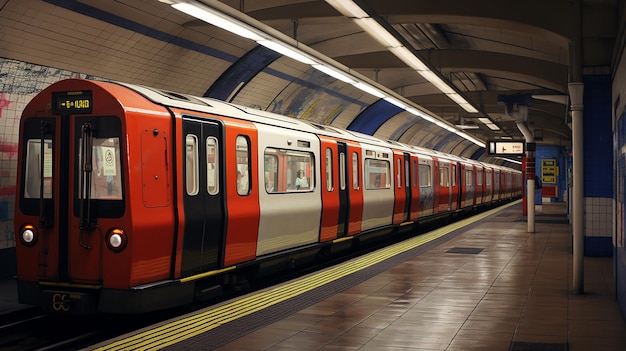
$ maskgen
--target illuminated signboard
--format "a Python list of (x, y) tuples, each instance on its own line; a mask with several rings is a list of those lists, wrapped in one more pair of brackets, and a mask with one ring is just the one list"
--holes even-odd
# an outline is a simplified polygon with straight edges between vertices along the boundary
[(52, 92), (52, 112), (56, 114), (91, 114), (93, 104), (92, 95), (92, 91), (70, 91), (66, 92)]
[(525, 151), (525, 142), (517, 140), (509, 140), (507, 141), (489, 141), (487, 147), (488, 154), (494, 156), (500, 155), (517, 156), (523, 155)]

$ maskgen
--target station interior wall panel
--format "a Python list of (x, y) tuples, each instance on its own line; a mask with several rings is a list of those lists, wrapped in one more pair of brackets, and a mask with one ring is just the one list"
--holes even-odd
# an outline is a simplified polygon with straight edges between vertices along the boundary
[(610, 75), (585, 75), (584, 80), (584, 91), (583, 102), (584, 106), (583, 121), (583, 152), (584, 174), (585, 218), (584, 222), (585, 230), (585, 256), (608, 257), (613, 256), (612, 233), (613, 217), (612, 217), (614, 173), (613, 168), (613, 143), (611, 101), (612, 97), (611, 86), (612, 82)]

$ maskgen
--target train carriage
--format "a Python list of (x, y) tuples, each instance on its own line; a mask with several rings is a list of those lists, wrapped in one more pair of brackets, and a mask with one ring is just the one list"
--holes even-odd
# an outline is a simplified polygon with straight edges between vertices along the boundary
[(452, 156), (359, 134), (208, 99), (127, 84), (71, 79), (55, 83), (36, 96), (26, 107), (21, 120), (15, 219), (18, 294), (20, 303), (42, 306), (47, 311), (63, 313), (139, 313), (181, 305), (219, 294), (224, 289), (237, 287), (274, 272), (304, 265), (332, 253), (339, 254), (368, 237), (385, 238), (401, 228), (414, 228), (423, 220), (472, 208), (478, 204), (512, 198), (520, 194), (521, 172), (500, 167), (494, 168), (493, 191), (489, 181), (491, 166)]

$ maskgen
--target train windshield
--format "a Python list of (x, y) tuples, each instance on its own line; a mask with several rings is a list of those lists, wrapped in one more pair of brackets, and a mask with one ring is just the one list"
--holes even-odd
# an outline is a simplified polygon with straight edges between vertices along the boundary
[[(26, 152), (24, 186), (24, 198), (38, 199), (41, 197), (47, 199), (52, 199), (52, 181), (53, 147), (51, 139), (44, 139), (42, 144), (41, 140), (32, 139), (27, 141)], [(43, 190), (43, 196), (40, 195)]]
[[(92, 170), (90, 180), (85, 181), (82, 185), (82, 198), (87, 198), (89, 194), (91, 199), (98, 200), (122, 200), (122, 183), (120, 163), (120, 142), (119, 137), (109, 138), (99, 138), (93, 137), (91, 143), (91, 158), (83, 158), (82, 151), (83, 147), (79, 149), (79, 172), (89, 168), (84, 165), (90, 160)], [(83, 139), (81, 138), (78, 143), (83, 145)], [(86, 193), (90, 190), (90, 194)]]

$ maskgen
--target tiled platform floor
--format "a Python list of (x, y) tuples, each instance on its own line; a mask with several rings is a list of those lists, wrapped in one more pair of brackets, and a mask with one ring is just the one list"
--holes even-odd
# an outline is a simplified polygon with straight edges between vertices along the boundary
[[(486, 219), (477, 227), (431, 250), (326, 300), (299, 311), (280, 321), (254, 331), (220, 348), (224, 351), (267, 350), (377, 350), (517, 350), (626, 351), (626, 325), (615, 302), (611, 258), (585, 258), (585, 294), (577, 295), (572, 293), (571, 231), (565, 215), (565, 205), (561, 203), (543, 204), (543, 212), (536, 215), (536, 233), (527, 233), (527, 226), (519, 204)], [(471, 248), (484, 249), (479, 253), (447, 253), (451, 248)]]

